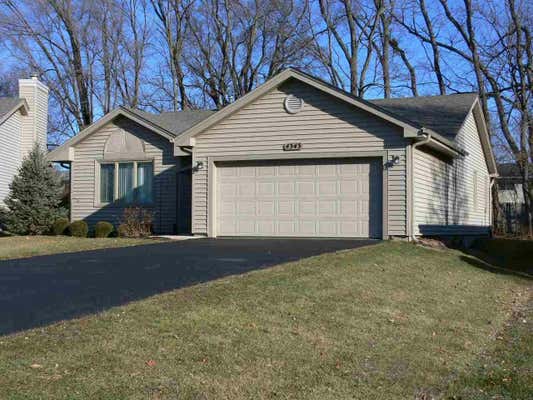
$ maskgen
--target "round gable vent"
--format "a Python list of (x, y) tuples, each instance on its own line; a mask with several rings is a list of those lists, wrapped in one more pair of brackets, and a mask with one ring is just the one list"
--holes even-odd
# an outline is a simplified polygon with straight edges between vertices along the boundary
[(284, 106), (287, 112), (291, 114), (295, 114), (299, 112), (303, 109), (304, 103), (303, 99), (297, 97), (291, 94), (286, 97), (284, 101)]

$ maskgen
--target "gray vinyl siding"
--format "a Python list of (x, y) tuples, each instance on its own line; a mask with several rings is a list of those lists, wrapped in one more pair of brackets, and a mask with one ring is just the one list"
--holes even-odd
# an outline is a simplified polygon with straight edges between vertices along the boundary
[[(415, 149), (413, 156), (414, 162), (414, 197), (415, 235), (475, 234), (486, 233), (490, 224), (490, 183), (489, 174), (480, 141), (474, 116), (470, 113), (455, 140), (458, 145), (468, 152), (467, 156), (450, 161), (439, 158), (430, 152), (420, 149)], [(477, 183), (473, 182), (477, 175)]]
[[(389, 160), (394, 154), (400, 156), (400, 163), (388, 169), (388, 235), (406, 236), (406, 142), (399, 128), (307, 85), (294, 81), (289, 81), (278, 88), (274, 89), (197, 136), (193, 154), (193, 165), (201, 160), (205, 167), (193, 173), (192, 228), (193, 233), (204, 235), (208, 233), (208, 157), (254, 156), (288, 154), (282, 151), (283, 143), (300, 142), (303, 146), (297, 155), (308, 154), (310, 159), (315, 154), (342, 152), (387, 151)], [(293, 115), (286, 113), (283, 102), (288, 93), (304, 99), (305, 105), (302, 111)]]
[(154, 204), (149, 207), (154, 213), (154, 228), (157, 233), (174, 233), (176, 221), (176, 159), (173, 155), (173, 144), (166, 139), (129, 120), (122, 118), (106, 125), (75, 146), (75, 159), (72, 163), (71, 176), (72, 181), (71, 204), (71, 220), (86, 220), (91, 226), (99, 221), (107, 221), (118, 224), (123, 214), (124, 207), (118, 204), (100, 205), (96, 197), (98, 181), (97, 176), (97, 160), (102, 160), (106, 141), (113, 132), (123, 129), (144, 141), (146, 156), (154, 160)]
[(9, 185), (11, 182), (21, 164), (21, 115), (20, 111), (16, 111), (2, 124), (0, 126), (0, 205), (2, 205), (5, 198), (9, 192)]

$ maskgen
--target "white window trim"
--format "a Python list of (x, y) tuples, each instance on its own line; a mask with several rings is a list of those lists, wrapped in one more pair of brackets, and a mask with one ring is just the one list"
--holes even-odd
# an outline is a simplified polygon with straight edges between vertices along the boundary
[[(150, 206), (154, 204), (153, 193), (152, 194), (152, 202), (142, 203), (133, 202), (131, 203), (121, 203), (119, 199), (119, 192), (118, 188), (119, 180), (119, 164), (133, 163), (133, 190), (137, 189), (138, 185), (137, 171), (139, 163), (151, 163), (154, 177), (155, 175), (155, 166), (154, 159), (146, 159), (140, 160), (136, 159), (132, 160), (127, 159), (113, 160), (104, 160), (95, 160), (95, 170), (94, 193), (95, 193), (94, 202), (94, 207), (104, 207), (113, 204), (129, 206), (130, 205), (137, 205)], [(114, 194), (113, 192), (114, 202), (101, 202), (100, 191), (101, 184), (100, 180), (101, 176), (101, 164), (115, 164), (114, 173)]]

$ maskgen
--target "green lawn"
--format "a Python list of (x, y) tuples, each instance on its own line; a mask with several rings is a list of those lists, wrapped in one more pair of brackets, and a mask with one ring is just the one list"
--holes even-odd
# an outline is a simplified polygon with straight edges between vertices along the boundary
[[(405, 243), (387, 242), (375, 246), (325, 255), (166, 293), (87, 317), (0, 338), (0, 399), (288, 399), (413, 399), (434, 394), (467, 399), (474, 393), (477, 398), (531, 398), (533, 381), (526, 368), (533, 365), (533, 355), (521, 348), (531, 344), (531, 324), (532, 314), (530, 305), (532, 281), (522, 277), (492, 272), (476, 266), (476, 260), (457, 251), (430, 250)], [(519, 389), (510, 384), (503, 397), (491, 397), (491, 389), (505, 377), (518, 382)], [(503, 361), (516, 367), (507, 370), (491, 384), (485, 377)], [(487, 357), (497, 363), (484, 370)]]
[(0, 237), (0, 260), (5, 259), (21, 258), (42, 255), (72, 252), (108, 248), (113, 248), (155, 243), (158, 241), (154, 239), (135, 239), (113, 238), (79, 238), (64, 236), (14, 236), (10, 237)]

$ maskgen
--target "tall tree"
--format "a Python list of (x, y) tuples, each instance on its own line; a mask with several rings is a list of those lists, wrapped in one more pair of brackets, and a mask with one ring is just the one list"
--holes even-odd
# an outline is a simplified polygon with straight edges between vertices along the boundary
[(90, 28), (93, 15), (86, 8), (69, 0), (45, 0), (37, 2), (26, 0), (5, 0), (0, 11), (2, 33), (9, 43), (12, 54), (30, 69), (38, 72), (48, 83), (67, 119), (74, 118), (75, 127), (79, 128), (89, 125), (93, 120), (92, 102), (90, 97), (91, 79), (90, 65), (94, 62), (95, 55), (89, 46), (84, 47), (84, 43), (91, 43), (92, 33)]
[(170, 96), (173, 110), (188, 109), (191, 105), (186, 84), (186, 69), (184, 57), (184, 48), (188, 39), (189, 25), (188, 21), (193, 7), (194, 1), (190, 0), (150, 0), (158, 21), (159, 27), (158, 29), (164, 40), (164, 49), (166, 54), (165, 61), (170, 76), (171, 84)]

